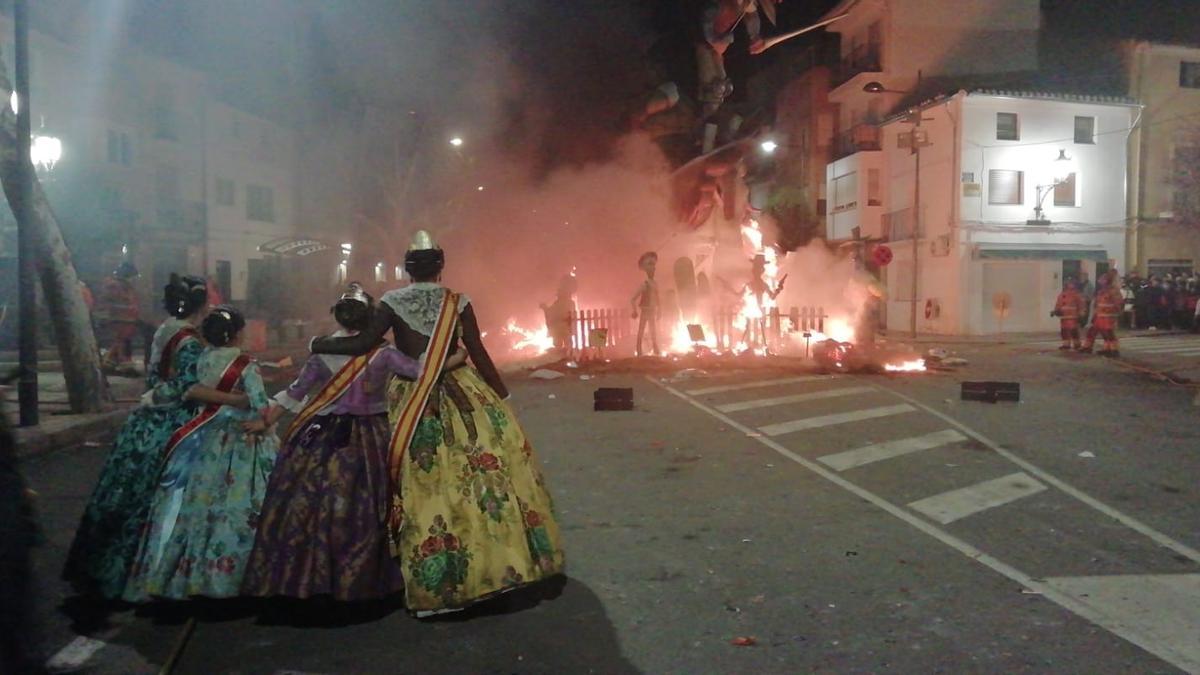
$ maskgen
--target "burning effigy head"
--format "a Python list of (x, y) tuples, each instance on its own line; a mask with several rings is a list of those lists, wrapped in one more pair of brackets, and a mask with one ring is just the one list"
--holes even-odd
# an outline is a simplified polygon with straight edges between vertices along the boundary
[(652, 278), (655, 273), (658, 260), (658, 253), (651, 251), (649, 251), (642, 254), (638, 260), (638, 268), (640, 269)]

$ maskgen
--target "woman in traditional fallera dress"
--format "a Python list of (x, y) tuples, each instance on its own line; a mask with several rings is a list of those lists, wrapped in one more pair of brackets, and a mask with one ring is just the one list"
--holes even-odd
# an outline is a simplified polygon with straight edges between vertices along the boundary
[[(401, 560), (405, 577), (405, 603), (418, 617), (462, 608), (487, 597), (563, 573), (564, 559), (550, 498), (532, 448), (505, 399), (509, 394), (483, 345), (475, 315), (469, 299), (438, 284), (444, 257), (425, 232), (420, 231), (404, 262), (413, 284), (385, 293), (367, 328), (355, 336), (314, 339), (312, 352), (363, 355), (391, 328), (397, 348), (411, 357), (422, 357), (423, 370), (414, 383), (393, 378), (389, 393), (393, 435), (388, 462), (394, 487), (388, 527), (393, 553)], [(461, 339), (473, 365), (451, 369), (439, 377), (440, 365)]]
[(210, 405), (177, 430), (166, 443), (145, 531), (133, 562), (123, 597), (129, 602), (144, 602), (155, 598), (184, 599), (194, 596), (225, 598), (238, 595), (256, 532), (262, 501), (278, 448), (278, 440), (265, 422), (271, 406), (256, 363), (239, 350), (245, 321), (236, 309), (224, 305), (212, 311), (200, 327), (208, 346), (197, 362), (198, 383), (222, 391), (242, 390), (248, 398), (250, 409)]
[[(114, 599), (121, 596), (154, 492), (162, 448), (175, 430), (200, 411), (196, 401), (185, 399), (185, 395), (196, 383), (196, 364), (204, 347), (196, 330), (206, 311), (206, 290), (204, 280), (193, 276), (180, 277), (173, 274), (164, 289), (164, 307), (171, 316), (162, 323), (154, 335), (146, 380), (148, 388), (141, 405), (130, 414), (116, 438), (76, 532), (63, 574), (78, 590)], [(192, 392), (192, 398), (234, 405), (246, 405), (246, 397), (239, 393), (220, 393), (202, 386)]]
[[(286, 596), (296, 598), (328, 595), (337, 600), (357, 601), (381, 598), (403, 590), (403, 575), (399, 564), (391, 555), (384, 527), (390, 501), (387, 456), (390, 428), (387, 416), (386, 385), (393, 375), (413, 380), (419, 374), (419, 362), (383, 342), (366, 355), (355, 357), (313, 354), (290, 387), (275, 396), (279, 413), (286, 409), (298, 414), (286, 433), (267, 491), (255, 545), (243, 584), (243, 593), (255, 596)], [(371, 297), (354, 285), (333, 307), (333, 315), (342, 328), (335, 336), (353, 336), (366, 327), (372, 311)], [(450, 357), (447, 367), (464, 363), (465, 353)]]

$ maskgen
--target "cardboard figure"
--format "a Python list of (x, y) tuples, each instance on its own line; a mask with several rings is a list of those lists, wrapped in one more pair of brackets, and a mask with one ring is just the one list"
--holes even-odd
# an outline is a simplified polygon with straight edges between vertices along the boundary
[(654, 279), (658, 257), (655, 252), (646, 252), (638, 259), (638, 266), (647, 276), (633, 296), (631, 302), (633, 309), (631, 316), (639, 319), (636, 348), (636, 356), (642, 356), (643, 338), (648, 326), (650, 331), (650, 341), (652, 352), (655, 356), (661, 355), (657, 340), (657, 322), (660, 306), (658, 287)]
[(544, 303), (540, 304), (544, 314), (547, 330), (553, 341), (556, 349), (566, 351), (571, 349), (571, 340), (572, 330), (571, 321), (576, 312), (576, 305), (574, 297), (577, 290), (577, 279), (572, 275), (566, 275), (560, 281), (554, 302), (548, 305)]
[(783, 276), (773, 288), (763, 278), (766, 271), (766, 256), (760, 253), (751, 259), (752, 267), (750, 280), (743, 285), (740, 291), (736, 291), (723, 279), (717, 278), (728, 293), (739, 298), (744, 298), (748, 292), (754, 297), (755, 305), (759, 311), (759, 316), (756, 320), (748, 321), (743, 336), (742, 341), (750, 347), (767, 346), (766, 333), (767, 306), (765, 300), (768, 296), (771, 300), (776, 299), (783, 289), (787, 276)]

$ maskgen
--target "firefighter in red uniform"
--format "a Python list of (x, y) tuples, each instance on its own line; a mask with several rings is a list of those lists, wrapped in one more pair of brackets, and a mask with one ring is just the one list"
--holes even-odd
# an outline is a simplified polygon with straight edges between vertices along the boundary
[(1068, 279), (1064, 289), (1057, 297), (1056, 304), (1052, 315), (1059, 317), (1062, 342), (1060, 350), (1080, 349), (1081, 345), (1079, 322), (1086, 309), (1086, 301), (1078, 289), (1075, 279)]
[(138, 296), (133, 280), (139, 276), (136, 268), (132, 263), (123, 262), (104, 283), (96, 303), (95, 319), (110, 340), (110, 348), (105, 352), (102, 364), (107, 371), (113, 371), (131, 366), (130, 343), (137, 334), (140, 316)]
[(1104, 338), (1104, 348), (1098, 354), (1104, 356), (1115, 357), (1119, 356), (1118, 342), (1116, 334), (1117, 323), (1124, 304), (1124, 300), (1119, 289), (1115, 270), (1109, 270), (1100, 279), (1100, 284), (1096, 291), (1094, 315), (1091, 326), (1088, 328), (1086, 341), (1080, 351), (1091, 354), (1097, 333)]

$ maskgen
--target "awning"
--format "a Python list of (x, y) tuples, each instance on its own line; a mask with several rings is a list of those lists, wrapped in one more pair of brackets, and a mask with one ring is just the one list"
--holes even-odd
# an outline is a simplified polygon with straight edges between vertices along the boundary
[(268, 241), (258, 246), (258, 251), (284, 256), (303, 256), (330, 249), (329, 245), (319, 240), (301, 238), (283, 237)]
[(1030, 260), (1087, 260), (1101, 262), (1107, 262), (1109, 257), (1105, 249), (1096, 247), (1060, 245), (998, 244), (979, 244), (977, 258), (983, 259)]

